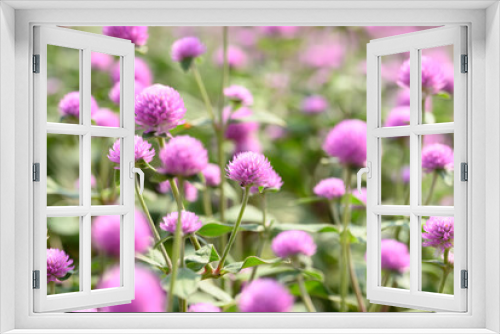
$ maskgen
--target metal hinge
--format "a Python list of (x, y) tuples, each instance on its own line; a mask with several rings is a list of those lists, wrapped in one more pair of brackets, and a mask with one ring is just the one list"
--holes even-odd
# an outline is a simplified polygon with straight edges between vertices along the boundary
[(33, 57), (33, 62), (32, 66), (33, 73), (40, 73), (40, 55), (36, 54), (34, 54)]
[(463, 289), (467, 289), (468, 287), (468, 271), (466, 270), (461, 270), (461, 288)]
[(33, 172), (32, 179), (35, 182), (39, 182), (40, 180), (40, 165), (39, 163), (35, 163), (34, 162), (33, 167), (32, 174)]
[(461, 55), (461, 73), (468, 73), (468, 55)]
[(35, 289), (40, 289), (40, 271), (38, 270), (34, 270), (32, 274), (32, 288)]
[(466, 163), (461, 163), (461, 181), (468, 181), (468, 164)]

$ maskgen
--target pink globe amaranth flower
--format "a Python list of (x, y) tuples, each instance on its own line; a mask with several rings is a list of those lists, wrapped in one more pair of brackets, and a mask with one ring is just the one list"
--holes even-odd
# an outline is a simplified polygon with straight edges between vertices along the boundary
[(342, 44), (335, 42), (324, 42), (326, 43), (311, 45), (301, 56), (301, 61), (306, 65), (313, 68), (323, 69), (326, 68), (338, 68), (341, 66), (344, 59), (345, 52), (345, 48)]
[(294, 299), (286, 287), (274, 280), (269, 278), (262, 278), (253, 281), (244, 288), (240, 296), (238, 303), (239, 309), (243, 312), (288, 312), (293, 308)]
[(102, 53), (98, 52), (92, 52), (91, 55), (91, 67), (96, 70), (105, 71), (109, 70), (113, 63), (113, 57), (107, 54)]
[(186, 60), (190, 60), (200, 56), (206, 52), (206, 48), (197, 37), (186, 37), (179, 39), (173, 43), (171, 50), (171, 57), (173, 61), (178, 62), (182, 62)]
[(316, 114), (321, 113), (327, 110), (329, 106), (328, 102), (324, 97), (317, 95), (311, 95), (313, 96), (306, 97), (302, 102), (301, 108), (304, 113), (309, 114)]
[(452, 170), (454, 161), (453, 156), (453, 149), (446, 145), (437, 143), (431, 145), (425, 146), (422, 150), (422, 167), (425, 173), (429, 173), (441, 169), (445, 169)]
[(229, 163), (226, 168), (227, 177), (239, 183), (242, 187), (253, 186), (266, 186), (266, 185), (273, 170), (270, 163), (265, 156), (259, 153), (251, 152), (243, 152), (236, 155)]
[[(111, 215), (107, 216), (99, 216), (94, 218), (92, 222), (91, 235), (92, 245), (95, 249), (103, 252), (108, 255), (116, 257), (120, 257), (120, 233), (121, 217), (118, 215)], [(144, 253), (152, 246), (153, 238), (146, 216), (140, 211), (136, 209), (134, 214), (135, 220), (135, 232), (134, 236), (135, 242), (135, 252), (140, 253)]]
[[(142, 59), (136, 56), (134, 62), (135, 71), (134, 78), (135, 82), (139, 82), (145, 87), (152, 85), (153, 79), (152, 73), (146, 62)], [(113, 67), (111, 73), (111, 78), (115, 83), (120, 81), (120, 63), (116, 63)]]
[(62, 250), (54, 248), (49, 248), (46, 253), (47, 259), (47, 281), (50, 282), (54, 281), (57, 282), (59, 278), (63, 278), (68, 272), (74, 269), (73, 260)]
[(303, 231), (295, 230), (290, 231), (285, 231), (280, 233), (273, 239), (272, 244), (272, 249), (274, 253), (278, 256), (282, 258), (286, 258), (297, 255), (302, 254), (307, 256), (311, 256), (315, 254), (316, 250), (316, 245), (312, 237), (307, 233)]
[(191, 176), (199, 173), (208, 165), (208, 155), (207, 151), (199, 140), (187, 135), (173, 137), (160, 151), (159, 156), (162, 166), (158, 169), (161, 173), (178, 176)]
[(426, 233), (422, 233), (422, 238), (425, 240), (421, 243), (423, 247), (434, 247), (442, 251), (453, 247), (454, 239), (454, 217), (439, 217), (430, 217), (426, 222), (423, 227), (423, 228)]
[[(80, 114), (80, 95), (79, 91), (75, 91), (67, 94), (61, 99), (58, 106), (59, 108), (59, 112), (62, 117), (74, 117), (78, 119)], [(90, 104), (91, 117), (97, 112), (99, 108), (97, 103), (91, 95), (91, 100)]]
[(268, 139), (275, 140), (280, 139), (286, 136), (287, 132), (287, 130), (285, 128), (278, 125), (268, 125), (264, 130), (265, 134), (270, 138)]
[(410, 124), (410, 107), (408, 106), (400, 106), (391, 110), (385, 122), (384, 126), (387, 127), (405, 126)]
[(246, 140), (250, 137), (254, 136), (258, 130), (259, 126), (258, 122), (244, 121), (241, 120), (252, 115), (251, 109), (245, 107), (241, 107), (236, 111), (231, 113), (230, 108), (225, 108), (223, 114), (224, 121), (229, 123), (226, 128), (225, 136), (227, 139), (234, 140), (237, 144)]
[(244, 152), (249, 152), (262, 153), (262, 148), (259, 140), (257, 136), (253, 135), (244, 138), (238, 141), (235, 141), (236, 146), (235, 144), (234, 154), (236, 154)]
[(400, 90), (396, 97), (396, 105), (399, 106), (410, 106), (410, 100), (411, 98), (409, 89), (403, 89), (401, 90)]
[[(227, 51), (227, 56), (228, 66), (233, 69), (243, 68), (247, 65), (248, 61), (247, 56), (243, 50), (238, 47), (229, 44)], [(216, 51), (214, 58), (214, 62), (219, 66), (223, 66), (224, 62), (224, 56), (222, 47)]]
[(197, 303), (189, 306), (188, 311), (189, 312), (198, 312), (196, 313), (205, 312), (213, 313), (218, 312), (222, 312), (220, 308), (212, 304), (208, 303)]
[(145, 130), (146, 133), (155, 131), (157, 135), (165, 134), (172, 129), (183, 123), (182, 119), (186, 113), (186, 109), (182, 98), (176, 90), (170, 87), (159, 84), (156, 84), (143, 90), (140, 94), (136, 95), (135, 102), (135, 120), (138, 125)]
[(260, 26), (256, 28), (265, 35), (271, 37), (294, 38), (301, 28), (298, 26)]
[[(148, 141), (137, 135), (135, 135), (134, 140), (134, 155), (136, 163), (142, 159), (148, 163), (151, 162), (155, 155), (155, 151), (151, 144)], [(120, 163), (120, 139), (117, 139), (110, 150), (108, 156), (109, 160), (118, 164)]]
[(390, 239), (381, 239), (381, 268), (384, 270), (397, 271), (395, 272), (403, 273), (409, 269), (410, 265), (410, 256), (407, 245), (403, 243), (396, 240)]
[[(181, 214), (182, 234), (185, 236), (189, 234), (193, 233), (199, 230), (203, 226), (202, 222), (197, 215), (192, 212), (187, 211), (183, 210)], [(160, 223), (160, 228), (173, 234), (175, 234), (178, 215), (178, 212), (173, 212), (162, 218), (164, 222)]]
[(238, 85), (233, 85), (226, 88), (224, 88), (224, 95), (231, 101), (237, 102), (242, 104), (244, 106), (251, 106), (253, 103), (253, 97), (250, 91), (246, 88), (242, 86)]
[(345, 185), (342, 179), (332, 177), (332, 178), (323, 179), (314, 187), (313, 191), (317, 196), (329, 199), (329, 200), (342, 197), (345, 193)]
[(409, 183), (410, 181), (410, 167), (408, 166), (404, 166), (401, 170), (401, 179), (403, 183)]
[[(445, 87), (446, 83), (442, 69), (440, 64), (432, 58), (425, 56), (421, 56), (421, 70), (422, 86), (422, 90), (424, 94), (429, 95), (435, 94), (442, 90)], [(408, 58), (403, 64), (400, 69), (398, 77), (398, 83), (400, 86), (410, 88), (410, 61)]]
[[(280, 176), (273, 168), (269, 173), (268, 179), (263, 187), (266, 189), (273, 189), (280, 190), (283, 184), (282, 178)], [(252, 194), (260, 193), (259, 192), (259, 188), (255, 186), (254, 186), (250, 189)]]
[(214, 187), (219, 185), (221, 181), (221, 175), (219, 166), (217, 164), (209, 163), (202, 171), (202, 173), (205, 179), (207, 186), (209, 186)]
[(449, 136), (444, 134), (433, 134), (431, 135), (424, 135), (423, 138), (423, 146), (429, 146), (437, 143), (449, 146), (453, 145), (452, 137)]
[[(120, 82), (116, 82), (110, 91), (108, 97), (109, 95), (110, 100), (116, 104), (116, 105), (120, 105)], [(137, 81), (135, 81), (134, 86), (134, 96), (136, 96), (142, 92), (143, 91), (145, 87), (141, 82)]]
[(137, 46), (145, 45), (149, 37), (148, 32), (148, 26), (103, 26), (103, 34), (108, 36), (120, 38), (129, 40)]
[[(127, 313), (146, 312), (164, 312), (166, 305), (166, 294), (162, 287), (160, 278), (153, 272), (140, 265), (135, 265), (135, 296), (131, 303), (104, 307), (99, 309), (100, 312), (123, 312)], [(106, 271), (97, 285), (97, 289), (104, 289), (120, 286), (120, 269), (118, 265)]]
[[(189, 202), (194, 202), (197, 200), (198, 196), (198, 189), (188, 181), (184, 181), (184, 193), (183, 195), (185, 200)], [(161, 193), (165, 194), (171, 191), (171, 189), (169, 181), (164, 181), (160, 183), (159, 182), (157, 189), (159, 193)], [(174, 181), (179, 188), (179, 186), (177, 178), (174, 178)]]
[(337, 157), (342, 164), (352, 167), (361, 167), (365, 165), (366, 161), (366, 123), (360, 120), (353, 119), (349, 119), (340, 122), (329, 132), (323, 144), (323, 150), (332, 157)]
[(98, 126), (115, 127), (120, 127), (120, 122), (119, 115), (107, 108), (100, 108), (92, 117), (92, 118)]

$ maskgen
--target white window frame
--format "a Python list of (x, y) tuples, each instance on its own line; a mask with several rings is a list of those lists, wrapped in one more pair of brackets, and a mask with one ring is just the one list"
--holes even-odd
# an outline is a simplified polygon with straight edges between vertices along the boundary
[[(464, 312), (467, 308), (467, 290), (461, 288), (460, 270), (467, 270), (466, 253), (467, 237), (467, 183), (461, 180), (461, 163), (467, 163), (467, 131), (466, 127), (467, 103), (467, 73), (461, 73), (461, 55), (467, 55), (466, 27), (457, 25), (437, 28), (396, 36), (372, 40), (367, 47), (367, 163), (370, 169), (371, 177), (367, 179), (367, 297), (372, 303), (411, 307), (424, 310), (451, 311)], [(426, 292), (422, 291), (422, 242), (421, 223), (422, 216), (449, 216), (454, 217), (454, 294), (450, 295)], [(450, 45), (453, 47), (454, 84), (453, 105), (453, 122), (447, 123), (424, 124), (422, 120), (422, 103), (416, 102), (422, 100), (421, 66), (420, 64), (421, 50)], [(431, 134), (450, 134), (454, 134), (454, 178), (453, 182), (454, 206), (435, 206), (422, 204), (421, 136)], [(380, 240), (381, 242), (381, 217), (403, 215), (409, 217), (410, 241), (410, 286), (409, 290), (381, 286), (382, 278)], [(382, 123), (381, 66), (383, 57), (407, 52), (410, 56), (410, 92), (411, 90), (410, 122), (409, 126), (385, 127)], [(382, 138), (393, 138), (403, 136), (409, 138), (410, 158), (410, 205), (381, 205), (382, 142)]]
[[(2, 94), (0, 119), (1, 153), (0, 175), (2, 183), (15, 190), (15, 202), (8, 198), (11, 194), (8, 187), (1, 186), (1, 211), (0, 286), (2, 297), (0, 305), (1, 331), (13, 330), (12, 333), (37, 333), (39, 329), (46, 329), (45, 333), (72, 333), (74, 328), (87, 329), (88, 333), (120, 332), (135, 333), (154, 333), (233, 333), (240, 328), (246, 328), (246, 334), (258, 328), (268, 333), (381, 333), (414, 333), (419, 332), (448, 333), (494, 333), (500, 331), (500, 309), (498, 279), (500, 271), (499, 249), (500, 191), (500, 177), (498, 170), (500, 160), (498, 127), (500, 123), (499, 111), (500, 43), (500, 14), (497, 3), (468, 1), (460, 2), (435, 1), (418, 3), (413, 1), (395, 3), (354, 1), (316, 2), (300, 1), (289, 3), (278, 1), (262, 3), (243, 1), (222, 4), (216, 0), (195, 4), (190, 2), (172, 1), (162, 3), (145, 1), (141, 4), (131, 1), (118, 4), (102, 0), (98, 2), (10, 2), (1, 4), (0, 23), (2, 28), (0, 38), (2, 45), (0, 56), (2, 74), (0, 89)], [(472, 134), (469, 144), (470, 161), (468, 190), (471, 195), (468, 211), (471, 241), (468, 245), (469, 263), (468, 313), (403, 314), (275, 314), (271, 315), (245, 314), (196, 315), (178, 314), (33, 314), (31, 279), (32, 262), (28, 261), (30, 252), (32, 215), (29, 196), (32, 190), (31, 176), (32, 106), (27, 98), (32, 95), (30, 68), (32, 28), (35, 24), (88, 25), (269, 25), (423, 25), (462, 24), (469, 26), (470, 84), (468, 132)], [(485, 263), (486, 251), (490, 254), (487, 267)], [(15, 76), (15, 88), (9, 85)], [(10, 134), (15, 137), (15, 147), (12, 143)], [(14, 167), (4, 161), (15, 161)], [(134, 330), (140, 322), (142, 329)], [(486, 184), (486, 170), (490, 176)], [(103, 11), (103, 7), (115, 9)]]
[[(46, 26), (35, 26), (34, 31), (34, 53), (39, 55), (39, 72), (33, 75), (34, 140), (33, 155), (34, 162), (39, 163), (39, 181), (33, 184), (34, 224), (34, 250), (33, 269), (39, 271), (39, 289), (34, 289), (34, 312), (68, 311), (128, 303), (134, 298), (134, 221), (135, 199), (134, 186), (135, 176), (130, 170), (134, 165), (134, 137), (135, 133), (134, 106), (134, 65), (135, 49), (133, 43), (126, 40), (62, 28)], [(47, 44), (78, 51), (79, 55), (80, 124), (71, 124), (47, 122)], [(47, 294), (47, 220), (51, 217), (79, 217), (79, 291), (52, 295)], [(47, 134), (78, 136), (80, 152), (79, 161), (80, 184), (79, 191), (79, 206), (47, 206)], [(91, 290), (91, 220), (93, 216), (120, 215), (120, 286), (107, 289)], [(120, 71), (120, 126), (115, 128), (91, 125), (91, 52), (97, 52), (119, 57)], [(91, 142), (93, 137), (106, 137), (117, 138), (121, 141), (120, 150), (120, 199), (117, 205), (91, 205)]]

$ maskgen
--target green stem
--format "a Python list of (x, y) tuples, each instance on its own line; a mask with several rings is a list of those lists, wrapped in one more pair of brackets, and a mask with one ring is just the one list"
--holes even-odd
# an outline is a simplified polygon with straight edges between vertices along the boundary
[(51, 281), (53, 282), (49, 282), (49, 291), (51, 295), (57, 294), (56, 293), (56, 288), (55, 281)]
[(429, 205), (430, 202), (432, 198), (433, 192), (435, 188), (436, 183), (438, 175), (437, 172), (434, 171), (433, 174), (432, 183), (425, 201), (425, 204), (423, 205)]
[(358, 310), (362, 312), (367, 312), (365, 304), (356, 274), (353, 261), (352, 259), (350, 246), (348, 244), (347, 249), (347, 254), (349, 266), (351, 281), (351, 283), (355, 293), (358, 305)]
[(215, 116), (212, 105), (210, 100), (205, 86), (203, 82), (199, 71), (197, 67), (193, 61), (191, 68), (194, 76), (194, 77), (199, 89), (206, 108), (209, 115), (213, 123), (214, 121), (215, 123)]
[(444, 252), (444, 263), (443, 274), (439, 288), (438, 293), (443, 293), (445, 286), (446, 281), (450, 271), (450, 268), (448, 268), (448, 261), (449, 253), (450, 249), (448, 247)]
[(159, 144), (161, 148), (164, 148), (166, 145), (166, 141), (164, 137), (158, 137)]
[(230, 237), (229, 242), (225, 248), (221, 259), (217, 268), (217, 273), (220, 273), (220, 271), (223, 267), (230, 250), (232, 247), (236, 238), (243, 216), (245, 210), (248, 202), (250, 191), (250, 186), (246, 186), (244, 190), (244, 194), (239, 214)]
[[(345, 199), (343, 215), (343, 226), (341, 240), (341, 268), (340, 291), (341, 303), (340, 312), (346, 312), (347, 310), (346, 299), (348, 291), (348, 277), (349, 263), (347, 254), (349, 245), (348, 235), (349, 231), (350, 211), (350, 201), (349, 196), (346, 196)], [(346, 167), (345, 172), (345, 178), (346, 194), (350, 194), (350, 185), (351, 177), (352, 173), (349, 167)]]
[[(156, 228), (146, 204), (143, 197), (140, 193), (138, 182), (136, 180), (135, 185), (135, 190), (137, 198), (138, 198), (143, 211), (146, 215), (149, 226), (153, 234), (154, 239), (155, 243), (158, 243), (161, 239), (160, 235)], [(160, 251), (165, 260), (166, 264), (169, 269), (172, 269), (172, 263), (166, 250), (164, 244), (159, 244)]]
[(146, 166), (148, 168), (155, 172), (157, 172), (157, 170), (151, 165), (143, 159), (142, 161)]
[[(168, 297), (168, 313), (173, 311), (174, 292), (175, 284), (177, 276), (179, 264), (179, 259), (181, 251), (182, 245), (181, 246), (182, 238), (182, 222), (181, 218), (183, 209), (182, 196), (179, 192), (176, 185), (174, 179), (169, 180), (171, 187), (172, 191), (177, 202), (178, 215), (177, 220), (176, 227), (174, 235), (174, 239), (172, 255), (172, 267), (170, 283)], [(177, 178), (179, 184), (182, 184), (183, 180), (179, 175)], [(179, 299), (179, 304), (181, 312), (183, 310), (182, 305), (181, 299)], [(183, 262), (183, 259), (180, 259), (181, 263)]]
[(205, 215), (208, 217), (212, 217), (213, 214), (210, 196), (210, 190), (208, 186), (205, 178), (203, 174), (204, 173), (199, 173), (199, 176), (204, 186), (203, 193), (203, 203)]
[(341, 225), (340, 216), (336, 203), (333, 200), (328, 202), (330, 210), (331, 210), (333, 219), (335, 225), (339, 226)]
[[(259, 233), (259, 237), (258, 241), (257, 252), (256, 256), (261, 257), (264, 246), (268, 235), (267, 230), (268, 229), (266, 220), (267, 212), (266, 195), (264, 192), (261, 197), (262, 201), (262, 224), (264, 228), (264, 232)], [(252, 282), (256, 275), (259, 266), (255, 266), (252, 270), (251, 277), (250, 275), (249, 283)]]
[(316, 312), (316, 310), (309, 294), (307, 291), (302, 273), (300, 273), (297, 278), (297, 280), (301, 296), (304, 303), (308, 312)]

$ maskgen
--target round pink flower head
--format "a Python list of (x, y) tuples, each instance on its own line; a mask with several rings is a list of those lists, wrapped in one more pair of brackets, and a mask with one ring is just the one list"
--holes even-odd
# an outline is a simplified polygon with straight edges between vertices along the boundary
[(329, 106), (328, 102), (324, 97), (317, 95), (311, 95), (313, 96), (306, 97), (302, 102), (301, 108), (304, 113), (309, 114), (316, 114), (321, 113), (327, 110)]
[(401, 179), (403, 183), (409, 183), (410, 181), (410, 167), (408, 166), (404, 166), (401, 170)]
[(387, 127), (405, 126), (410, 124), (410, 107), (408, 106), (400, 106), (391, 110), (385, 122), (384, 126)]
[[(200, 220), (198, 216), (192, 212), (186, 211), (181, 211), (181, 215), (182, 233), (184, 236), (193, 233), (197, 231), (201, 228), (203, 224), (201, 220)], [(163, 221), (160, 225), (160, 228), (173, 234), (176, 230), (177, 219), (178, 217), (178, 212), (173, 212), (164, 217), (163, 216)]]
[(445, 169), (453, 169), (453, 161), (454, 163), (453, 154), (453, 149), (446, 145), (437, 143), (426, 146), (422, 149), (422, 166), (425, 173), (430, 173), (436, 170)]
[(187, 135), (173, 137), (161, 150), (159, 154), (160, 161), (162, 162), (162, 167), (158, 169), (161, 172), (169, 175), (184, 176), (188, 177), (199, 173), (208, 165), (208, 155), (207, 151), (199, 140)]
[(427, 247), (434, 247), (442, 251), (453, 247), (454, 239), (454, 217), (439, 217), (435, 216), (428, 219), (424, 225), (423, 228), (426, 233), (422, 233), (422, 238), (425, 240), (422, 242), (422, 246)]
[(206, 48), (197, 37), (186, 37), (179, 39), (173, 43), (171, 50), (171, 57), (173, 61), (178, 62), (184, 62), (191, 61), (195, 58), (200, 56), (206, 52)]
[(205, 312), (212, 313), (221, 312), (221, 309), (218, 307), (212, 304), (208, 303), (197, 303), (195, 304), (189, 305), (188, 312), (198, 312), (196, 313)]
[(233, 85), (226, 88), (224, 88), (224, 94), (230, 101), (234, 101), (235, 102), (240, 103), (244, 106), (251, 106), (253, 103), (253, 97), (249, 90), (246, 88), (242, 86), (237, 85)]
[[(194, 202), (197, 200), (198, 196), (198, 189), (188, 181), (184, 181), (184, 199), (189, 202)], [(169, 181), (164, 181), (160, 183), (159, 183), (157, 188), (158, 192), (165, 194), (171, 191), (171, 189)], [(179, 188), (177, 178), (174, 178), (174, 181)]]
[(286, 258), (302, 254), (307, 256), (311, 256), (315, 254), (316, 250), (316, 245), (312, 237), (307, 233), (303, 231), (295, 230), (285, 231), (280, 233), (273, 239), (272, 244), (272, 249), (274, 253), (278, 256), (282, 258)]
[(103, 26), (103, 34), (108, 36), (120, 38), (129, 40), (137, 46), (145, 45), (149, 37), (148, 32), (148, 26)]
[[(134, 140), (134, 148), (135, 152), (134, 153), (136, 163), (142, 159), (147, 162), (151, 162), (155, 154), (155, 151), (151, 144), (138, 135), (135, 135)], [(115, 142), (109, 152), (108, 156), (109, 160), (118, 164), (120, 163), (120, 139), (115, 141)]]
[[(238, 47), (229, 44), (227, 51), (227, 56), (228, 66), (233, 69), (244, 68), (247, 64), (248, 60), (246, 55), (244, 51)], [(219, 66), (223, 66), (224, 62), (224, 55), (222, 47), (221, 49), (218, 49), (214, 56), (214, 62)]]
[[(140, 265), (135, 265), (135, 296), (131, 303), (127, 303), (113, 306), (104, 307), (99, 310), (102, 312), (123, 312), (127, 313), (146, 312), (165, 312), (166, 302), (166, 294), (161, 285), (161, 279), (153, 272)], [(98, 290), (120, 286), (120, 269), (118, 265), (106, 271), (97, 285)]]
[(329, 199), (330, 200), (342, 197), (345, 193), (345, 185), (342, 179), (332, 177), (332, 178), (323, 179), (314, 187), (313, 191), (317, 196)]
[(295, 26), (259, 26), (258, 29), (264, 34), (271, 37), (275, 37), (292, 38), (296, 35), (300, 28), (301, 27)]
[(221, 175), (219, 166), (217, 164), (209, 163), (202, 171), (204, 177), (207, 185), (213, 187), (217, 186), (220, 184), (221, 180)]
[[(62, 117), (73, 117), (78, 119), (80, 114), (80, 94), (78, 91), (74, 91), (67, 94), (60, 100), (59, 105), (59, 112)], [(91, 95), (91, 100), (90, 105), (91, 117), (97, 112), (99, 108), (95, 100)]]
[[(442, 90), (446, 86), (446, 81), (440, 63), (432, 58), (425, 56), (421, 56), (421, 68), (422, 90), (424, 94), (429, 95), (435, 94)], [(401, 66), (398, 77), (398, 84), (403, 87), (410, 87), (410, 61), (408, 58)]]
[(258, 131), (259, 125), (257, 122), (235, 122), (229, 124), (226, 129), (225, 136), (228, 140), (229, 139), (233, 140), (238, 143), (246, 140), (253, 135)]
[(354, 119), (350, 119), (339, 122), (329, 133), (323, 144), (324, 151), (331, 156), (337, 157), (342, 164), (352, 167), (361, 167), (365, 165), (366, 161), (366, 123), (360, 120)]
[(293, 306), (294, 300), (293, 296), (290, 293), (281, 283), (269, 278), (262, 278), (253, 281), (244, 288), (240, 296), (238, 303), (239, 309), (243, 312), (287, 312), (291, 310)]
[[(269, 175), (265, 185), (264, 186), (265, 189), (271, 189), (280, 190), (283, 184), (282, 178), (280, 176), (273, 168), (269, 173)], [(251, 188), (251, 194), (255, 194), (259, 192), (259, 188), (255, 186), (254, 186), (252, 187)]]
[[(150, 86), (153, 80), (152, 73), (149, 67), (145, 61), (139, 57), (135, 57), (134, 63), (135, 71), (135, 83), (139, 82), (145, 87)], [(111, 73), (111, 78), (115, 83), (120, 81), (120, 63), (116, 63), (113, 67)]]
[[(116, 105), (120, 105), (120, 82), (116, 82), (110, 91), (108, 97), (109, 95), (110, 100), (116, 104)], [(146, 87), (139, 81), (135, 81), (134, 87), (135, 93), (134, 91), (134, 96), (136, 96), (142, 92), (142, 90)]]
[[(101, 251), (108, 255), (118, 257), (120, 256), (120, 230), (121, 220), (119, 215), (110, 215), (108, 216), (99, 216), (93, 219), (91, 231), (92, 246), (97, 250)], [(135, 240), (135, 251), (139, 253), (143, 253), (147, 251), (152, 244), (153, 238), (146, 217), (143, 213), (136, 209), (134, 214), (135, 220), (135, 232), (134, 236)]]
[(410, 100), (411, 98), (409, 89), (403, 89), (397, 94), (396, 99), (396, 105), (399, 106), (410, 106)]
[(74, 269), (73, 260), (62, 250), (54, 248), (47, 249), (46, 255), (47, 257), (47, 281), (50, 282), (55, 281), (57, 282), (59, 278), (63, 278), (68, 272)]
[(186, 112), (184, 102), (179, 93), (173, 88), (159, 84), (156, 84), (143, 90), (140, 94), (136, 95), (135, 102), (135, 120), (138, 125), (147, 132), (155, 131), (157, 135), (165, 134), (170, 130), (182, 123), (182, 119)]
[(262, 148), (259, 139), (254, 135), (250, 135), (246, 137), (241, 139), (242, 140), (235, 141), (236, 146), (235, 147), (234, 154), (238, 154), (238, 153), (251, 151), (252, 152), (260, 153), (262, 152)]
[(410, 255), (408, 251), (408, 247), (404, 243), (391, 239), (381, 239), (381, 269), (386, 270), (395, 271), (401, 273), (405, 272), (409, 268), (410, 264)]
[(273, 170), (269, 162), (265, 156), (259, 153), (251, 152), (244, 152), (236, 155), (229, 163), (226, 168), (226, 171), (228, 178), (237, 182), (243, 187), (254, 186), (266, 186), (266, 185)]
[(119, 115), (107, 108), (100, 108), (92, 117), (92, 118), (98, 126), (114, 127), (118, 127), (120, 126), (120, 122)]
[(345, 55), (345, 47), (341, 44), (337, 42), (329, 42), (325, 43), (312, 45), (307, 49), (301, 57), (302, 62), (310, 67), (319, 69), (338, 68), (341, 66)]
[(105, 71), (109, 70), (109, 69), (113, 63), (113, 59), (110, 55), (98, 52), (92, 52), (91, 55), (91, 65), (92, 69), (100, 70), (101, 71)]

